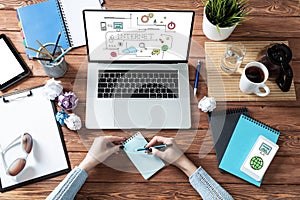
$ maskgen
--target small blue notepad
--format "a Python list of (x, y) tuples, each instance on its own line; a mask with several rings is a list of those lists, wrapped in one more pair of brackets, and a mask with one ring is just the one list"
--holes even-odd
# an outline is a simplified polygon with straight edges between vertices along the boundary
[(144, 147), (148, 143), (141, 133), (137, 132), (123, 143), (124, 149), (123, 149), (126, 153), (129, 158), (133, 163), (137, 169), (145, 179), (149, 179), (154, 174), (165, 166), (164, 162), (159, 158), (153, 155), (151, 155), (143, 151), (137, 151), (138, 148)]
[(240, 169), (256, 141), (259, 136), (262, 135), (273, 142), (276, 143), (278, 139), (280, 132), (248, 116), (242, 114), (239, 119), (233, 133), (231, 138), (220, 163), (219, 168), (228, 172), (255, 185), (259, 187), (262, 181), (257, 181), (241, 171)]

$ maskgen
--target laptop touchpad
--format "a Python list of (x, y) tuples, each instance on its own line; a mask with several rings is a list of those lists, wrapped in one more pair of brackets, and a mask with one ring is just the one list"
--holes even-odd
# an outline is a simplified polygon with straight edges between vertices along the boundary
[(165, 109), (159, 104), (159, 99), (157, 102), (153, 101), (154, 102), (149, 102), (149, 100), (143, 100), (141, 99), (137, 100), (129, 99), (131, 100), (121, 99), (114, 99), (114, 117), (115, 121), (114, 122), (116, 127), (123, 128), (159, 128), (157, 129), (164, 128), (167, 116)]

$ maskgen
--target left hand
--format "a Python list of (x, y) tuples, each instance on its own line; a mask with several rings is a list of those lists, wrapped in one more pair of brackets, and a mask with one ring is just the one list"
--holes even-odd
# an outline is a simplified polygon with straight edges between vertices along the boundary
[(79, 167), (84, 170), (87, 171), (91, 170), (93, 168), (100, 163), (104, 161), (111, 155), (119, 150), (122, 142), (125, 141), (125, 138), (116, 136), (100, 136), (96, 138), (95, 139), (88, 153), (84, 159), (80, 164)]

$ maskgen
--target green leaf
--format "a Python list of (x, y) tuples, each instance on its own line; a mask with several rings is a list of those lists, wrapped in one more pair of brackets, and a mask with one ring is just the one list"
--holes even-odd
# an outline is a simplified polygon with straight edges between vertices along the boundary
[(246, 10), (249, 0), (202, 0), (203, 4), (205, 5), (205, 9), (206, 15), (208, 19), (212, 24), (216, 25), (218, 30), (223, 27), (230, 27), (236, 24), (243, 22), (247, 20), (246, 16), (250, 14), (250, 10), (246, 12)]

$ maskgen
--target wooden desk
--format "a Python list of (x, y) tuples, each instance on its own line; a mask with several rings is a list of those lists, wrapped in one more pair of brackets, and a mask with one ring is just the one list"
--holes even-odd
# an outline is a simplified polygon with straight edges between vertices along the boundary
[[(262, 186), (258, 188), (243, 181), (231, 175), (220, 173), (217, 167), (216, 157), (213, 149), (203, 158), (199, 159), (199, 150), (208, 131), (209, 127), (206, 114), (197, 110), (194, 112), (200, 112), (200, 122), (198, 127), (193, 127), (197, 134), (192, 144), (186, 151), (187, 156), (199, 166), (203, 166), (223, 187), (237, 199), (298, 199), (300, 194), (300, 81), (300, 0), (250, 0), (251, 19), (237, 27), (233, 34), (228, 40), (252, 41), (259, 40), (287, 40), (293, 52), (292, 66), (294, 71), (294, 79), (297, 101), (283, 102), (227, 102), (228, 107), (246, 106), (255, 118), (264, 122), (281, 131), (278, 143), (280, 148), (264, 179)], [(149, 181), (145, 181), (141, 175), (117, 171), (104, 165), (100, 165), (92, 171), (86, 183), (77, 195), (78, 199), (200, 199), (199, 195), (193, 190), (184, 174), (174, 167), (170, 166), (162, 170)], [(45, 83), (48, 78), (39, 64), (35, 61), (27, 60), (20, 35), (15, 9), (26, 4), (39, 2), (38, 0), (32, 1), (0, 0), (0, 32), (6, 34), (13, 42), (32, 70), (32, 74), (29, 79), (12, 88), (8, 92), (18, 89), (24, 89)], [(106, 0), (105, 8), (110, 9), (191, 9), (196, 12), (193, 39), (204, 47), (204, 42), (209, 41), (202, 33), (202, 22), (203, 6), (200, 0), (187, 0), (183, 1), (165, 0), (156, 1), (142, 0), (138, 2), (134, 0), (119, 1), (115, 0)], [(44, 199), (59, 183), (66, 175), (57, 177), (0, 194), (0, 199)], [(82, 62), (86, 57), (86, 48), (82, 47), (71, 51), (66, 57), (70, 69), (61, 80), (65, 89), (72, 91), (75, 77)], [(87, 150), (76, 133), (63, 127), (63, 131), (72, 167), (78, 165), (85, 155)], [(202, 78), (199, 87), (198, 101), (207, 93), (207, 85)], [(190, 67), (190, 81), (192, 86), (195, 76), (194, 67)], [(162, 131), (158, 134), (165, 136), (174, 136), (175, 131)], [(107, 132), (107, 134), (122, 134), (121, 131)], [(212, 141), (207, 141), (208, 145), (212, 145)]]

